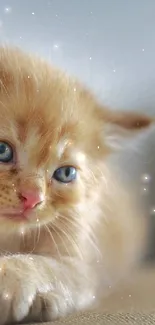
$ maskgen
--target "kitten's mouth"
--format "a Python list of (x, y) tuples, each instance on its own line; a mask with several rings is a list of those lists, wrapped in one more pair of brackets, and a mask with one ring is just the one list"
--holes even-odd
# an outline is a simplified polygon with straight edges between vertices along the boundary
[(28, 220), (28, 213), (27, 215), (26, 211), (22, 210), (24, 211), (12, 211), (14, 212), (9, 211), (5, 212), (1, 211), (0, 213), (0, 217), (5, 217), (3, 218), (11, 219), (15, 221), (15, 220), (20, 221), (24, 221)]
[(26, 215), (23, 213), (5, 213), (0, 216), (2, 216), (6, 218), (12, 219), (14, 220), (18, 219), (16, 220), (24, 220), (28, 219)]

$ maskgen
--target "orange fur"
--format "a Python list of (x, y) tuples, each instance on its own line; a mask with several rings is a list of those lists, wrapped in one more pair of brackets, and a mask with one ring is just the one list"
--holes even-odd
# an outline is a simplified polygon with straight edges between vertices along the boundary
[[(139, 259), (145, 243), (145, 220), (135, 207), (129, 191), (124, 190), (108, 167), (107, 158), (111, 151), (107, 141), (106, 135), (118, 128), (121, 134), (123, 129), (132, 131), (147, 127), (154, 121), (150, 118), (139, 114), (115, 112), (109, 110), (101, 105), (91, 93), (77, 82), (38, 58), (30, 56), (17, 49), (0, 48), (0, 140), (10, 143), (14, 149), (15, 159), (12, 163), (0, 164), (0, 250), (1, 254), (0, 265), (0, 324), (4, 324), (10, 321), (35, 320), (51, 320), (71, 312), (89, 307), (101, 294), (106, 295), (109, 287), (115, 284), (128, 274)], [(4, 217), (2, 213), (16, 209), (20, 209), (22, 205), (20, 193), (25, 188), (34, 191), (38, 190), (43, 194), (44, 198), (43, 202), (29, 212), (27, 220), (18, 220)], [(76, 181), (66, 185), (59, 183), (51, 178), (56, 168), (67, 165), (75, 166), (79, 172)], [(107, 126), (110, 128), (107, 134)]]

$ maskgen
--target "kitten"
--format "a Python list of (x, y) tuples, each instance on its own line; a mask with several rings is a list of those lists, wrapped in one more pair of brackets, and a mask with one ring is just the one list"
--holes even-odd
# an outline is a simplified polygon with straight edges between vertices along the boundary
[(117, 143), (118, 138), (133, 135), (142, 129), (147, 129), (154, 121), (150, 118), (139, 114), (111, 111), (101, 105), (90, 92), (77, 82), (38, 58), (28, 55), (17, 49), (1, 48), (0, 53), (0, 253), (0, 325), (11, 322), (30, 321), (44, 321), (53, 320), (66, 314), (91, 307), (100, 297), (108, 294), (109, 287), (114, 286), (126, 276), (140, 259), (145, 241), (145, 220), (134, 206), (130, 193), (124, 189), (108, 166), (108, 158)]

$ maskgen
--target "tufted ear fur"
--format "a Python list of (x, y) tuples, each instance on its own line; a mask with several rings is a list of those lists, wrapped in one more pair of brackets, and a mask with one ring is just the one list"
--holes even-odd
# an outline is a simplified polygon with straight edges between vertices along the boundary
[(125, 146), (124, 145), (124, 144), (131, 141), (132, 140), (136, 139), (138, 135), (141, 135), (145, 133), (144, 131), (150, 129), (148, 128), (154, 125), (155, 125), (155, 118), (150, 117), (141, 113), (127, 112), (113, 111), (109, 111), (101, 110), (100, 115), (101, 113), (100, 119), (104, 120), (103, 134), (107, 144), (114, 149), (118, 149)]

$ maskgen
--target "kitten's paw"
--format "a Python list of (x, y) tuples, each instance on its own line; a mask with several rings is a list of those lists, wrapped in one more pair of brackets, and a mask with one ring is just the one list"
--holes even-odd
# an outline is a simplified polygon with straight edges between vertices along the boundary
[[(81, 278), (76, 290), (75, 291), (74, 273), (71, 272), (73, 278), (71, 282), (68, 279), (68, 275), (67, 271), (71, 268), (61, 268), (59, 264), (53, 263), (50, 259), (50, 264), (47, 263), (43, 264), (43, 260), (36, 256), (33, 258), (26, 255), (15, 255), (17, 256), (0, 257), (0, 325), (23, 322), (51, 321), (64, 316), (71, 312), (84, 309), (91, 305), (93, 300), (93, 295), (91, 289), (81, 283)], [(68, 281), (70, 286), (66, 285)], [(72, 285), (72, 281), (73, 281), (73, 288)]]
[(29, 313), (32, 305), (36, 297), (37, 291), (37, 280), (33, 272), (33, 266), (31, 270), (31, 263), (28, 263), (22, 259), (14, 257), (0, 258), (0, 325), (7, 324), (10, 322), (18, 322), (24, 319)]

